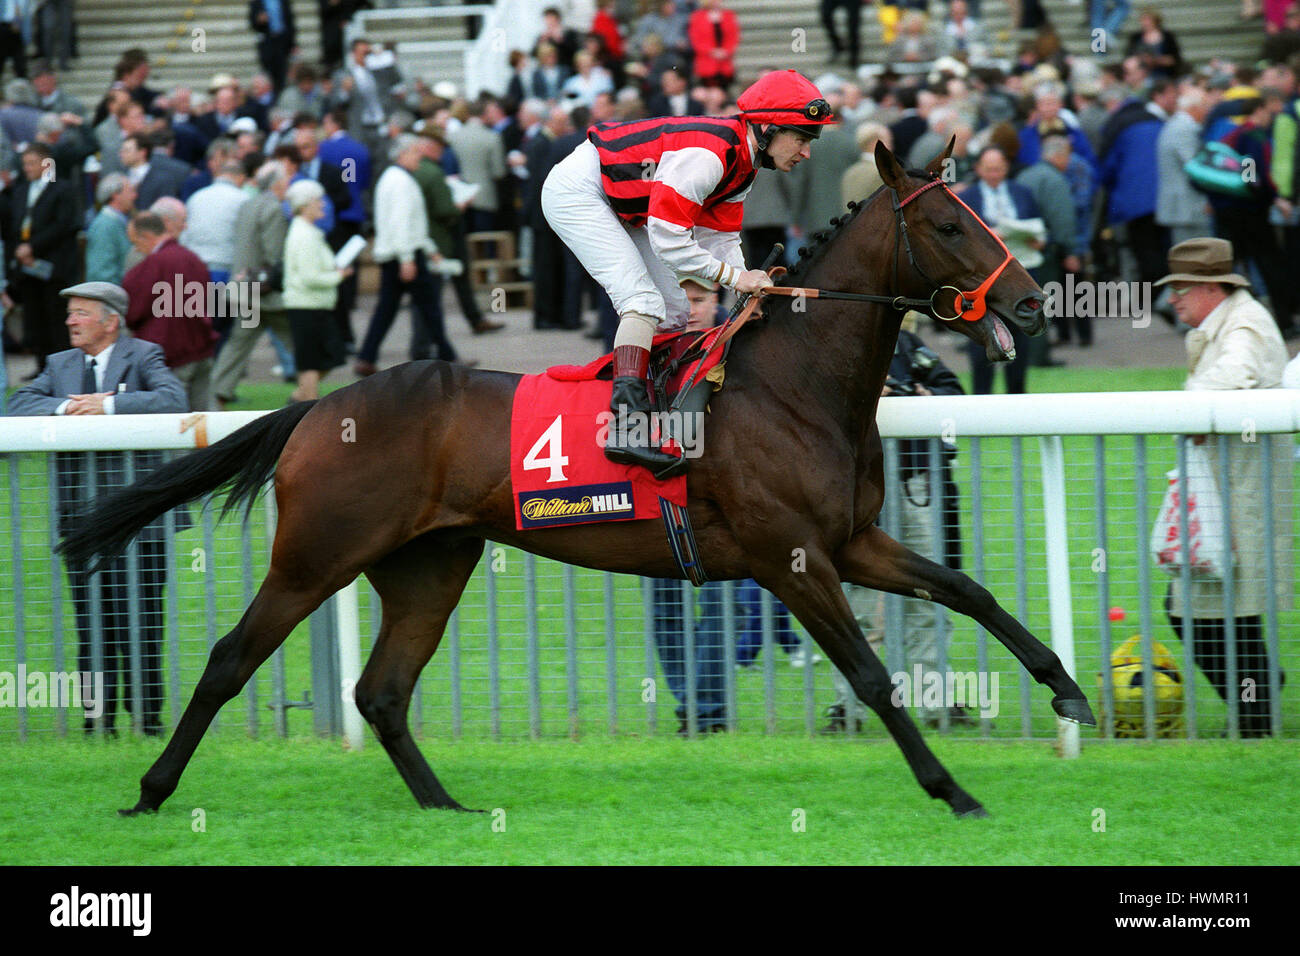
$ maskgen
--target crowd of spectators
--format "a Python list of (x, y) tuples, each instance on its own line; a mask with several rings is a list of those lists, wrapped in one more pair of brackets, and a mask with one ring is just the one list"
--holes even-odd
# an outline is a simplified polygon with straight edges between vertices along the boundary
[[(212, 367), (196, 374), (192, 397), (218, 407), (232, 400), (256, 336), (268, 331), (286, 381), (299, 375), (293, 352), (307, 347), (316, 365), (354, 355), (358, 375), (374, 371), (379, 343), (407, 294), (418, 319), (410, 357), (456, 357), (443, 327), (442, 284), (453, 284), (460, 312), (477, 335), (501, 328), (475, 297), (467, 234), (510, 232), (531, 288), (533, 323), (539, 329), (580, 329), (588, 306), (599, 316), (586, 334), (610, 343), (616, 318), (606, 298), (543, 219), (538, 196), (547, 173), (597, 123), (661, 115), (724, 115), (735, 111), (735, 54), (744, 37), (737, 15), (719, 0), (597, 3), (589, 23), (568, 23), (559, 9), (547, 9), (532, 48), (503, 51), (511, 72), (500, 94), (464, 98), (454, 83), (402, 75), (392, 49), (359, 38), (343, 50), (342, 29), (358, 3), (323, 3), (322, 63), (301, 58), (290, 0), (254, 0), (248, 14), (263, 71), (246, 80), (219, 73), (202, 90), (150, 87), (150, 60), (141, 48), (124, 51), (102, 100), (85, 105), (59, 88), (62, 49), (46, 48), (55, 60), (23, 61), (0, 106), (0, 212), (10, 301), (22, 303), (22, 322), (6, 329), (6, 348), (44, 356), (67, 345), (57, 290), (82, 278), (130, 285), (159, 220), (166, 240), (193, 253), (212, 281), (261, 281), (266, 321), (234, 334), (233, 308), (168, 320), (212, 324)], [(977, 2), (905, 3), (878, 13), (893, 55), (883, 70), (860, 70), (859, 7), (825, 2), (820, 13), (832, 39), (831, 64), (810, 61), (806, 68), (841, 118), (790, 177), (760, 173), (745, 206), (744, 243), (751, 264), (781, 241), (791, 259), (812, 233), (877, 186), (872, 150), (881, 139), (910, 167), (923, 166), (954, 140), (946, 177), (995, 230), (1017, 235), (1011, 245), (1039, 282), (1159, 278), (1169, 246), (1192, 235), (1230, 239), (1285, 336), (1294, 335), (1300, 275), (1283, 264), (1300, 249), (1297, 76), (1300, 65), (1300, 3), (1271, 5), (1262, 61), (1248, 66), (1218, 60), (1191, 70), (1157, 9), (1093, 3), (1087, 10), (1123, 55), (1096, 56), (1088, 30), (1059, 33), (1036, 2), (1017, 5), (1018, 25), (1038, 29), (1007, 64), (995, 65)], [(305, 179), (322, 188), (315, 225), (331, 252), (363, 234), (381, 268), (381, 301), (368, 326), (355, 328), (356, 273), (310, 296), (311, 312), (329, 311), (334, 325), (286, 321), (283, 250), (295, 212), (283, 193)], [(1193, 188), (1183, 166), (1210, 140), (1222, 141), (1252, 164), (1256, 176), (1247, 195), (1208, 194)], [(380, 185), (392, 169), (386, 196), (421, 205), (423, 225), (398, 236), (379, 213)], [(1107, 315), (1058, 318), (1053, 343), (1087, 348)], [(1013, 391), (1025, 388), (1025, 363), (1059, 364), (1044, 341), (1035, 339), (1008, 380)], [(979, 391), (992, 385), (975, 356)], [(1174, 322), (1163, 299), (1152, 312)], [(85, 261), (74, 253), (84, 230)], [(300, 381), (298, 397), (315, 393)]]

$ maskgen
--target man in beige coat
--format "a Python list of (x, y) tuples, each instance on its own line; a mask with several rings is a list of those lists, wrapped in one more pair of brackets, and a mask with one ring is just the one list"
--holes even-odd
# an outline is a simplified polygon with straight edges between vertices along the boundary
[[(1196, 578), (1185, 595), (1179, 578), (1172, 580), (1166, 608), (1171, 624), (1183, 640), (1192, 639), (1195, 659), (1221, 698), (1237, 697), (1241, 737), (1270, 735), (1270, 691), (1264, 617), (1268, 610), (1267, 564), (1272, 547), (1278, 610), (1286, 609), (1291, 601), (1290, 438), (1285, 435), (1273, 435), (1273, 487), (1268, 495), (1264, 486), (1264, 443), (1244, 426), (1241, 434), (1227, 439), (1229, 486), (1225, 493), (1235, 554), (1230, 608), (1223, 580)], [(1179, 319), (1192, 329), (1185, 338), (1190, 372), (1184, 387), (1189, 390), (1279, 388), (1288, 354), (1273, 318), (1250, 293), (1247, 279), (1232, 272), (1234, 260), (1232, 244), (1223, 239), (1197, 238), (1177, 244), (1168, 255), (1170, 273), (1156, 284), (1170, 286), (1170, 301)], [(1236, 664), (1234, 685), (1229, 687), (1228, 620), (1232, 619)], [(1221, 472), (1221, 460), (1213, 443), (1206, 446), (1217, 477)], [(1273, 540), (1268, 539), (1266, 509), (1272, 508)], [(1182, 619), (1190, 611), (1190, 623)]]

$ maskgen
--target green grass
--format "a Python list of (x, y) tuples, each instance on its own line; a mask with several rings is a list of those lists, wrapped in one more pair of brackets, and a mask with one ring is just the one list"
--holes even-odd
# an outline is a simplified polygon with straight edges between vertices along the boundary
[[(1044, 368), (1031, 368), (1027, 380), (1027, 386), (1031, 393), (1110, 392), (1180, 390), (1187, 375), (1186, 368), (1173, 366), (1147, 369), (1131, 368), (1112, 369), (1076, 367)], [(972, 387), (971, 374), (963, 369), (957, 374), (968, 394)], [(1003, 379), (1000, 374), (995, 377), (995, 392), (1002, 392)]]
[[(589, 738), (579, 742), (422, 744), (449, 792), (467, 806), (502, 813), (468, 814), (418, 810), (385, 754), (371, 740), (361, 753), (344, 753), (336, 743), (303, 739), (287, 741), (205, 740), (173, 797), (155, 815), (125, 819), (113, 812), (136, 801), (138, 777), (160, 750), (155, 741), (51, 742), (0, 746), (8, 782), (0, 809), (0, 864), (77, 865), (116, 864), (858, 864), (1293, 865), (1300, 862), (1300, 800), (1290, 782), (1300, 749), (1296, 742), (1095, 745), (1074, 761), (1059, 760), (1047, 743), (979, 745), (938, 740), (934, 750), (959, 782), (991, 811), (990, 820), (958, 820), (919, 789), (893, 744), (739, 736), (695, 741)], [(795, 832), (796, 811), (803, 811), (804, 832)]]
[[(1032, 368), (1028, 381), (1031, 393), (1051, 393), (1170, 390), (1181, 389), (1187, 374), (1186, 367), (1171, 366), (1151, 369), (1128, 368), (1114, 369), (1076, 367)], [(271, 409), (281, 407), (293, 388), (292, 384), (246, 383), (239, 385), (237, 402), (230, 406), (232, 410)], [(968, 393), (971, 388), (971, 376), (962, 361), (955, 370)], [(321, 389), (323, 395), (344, 387), (344, 383), (326, 381)], [(999, 374), (995, 379), (996, 389), (1001, 390), (1002, 378)]]

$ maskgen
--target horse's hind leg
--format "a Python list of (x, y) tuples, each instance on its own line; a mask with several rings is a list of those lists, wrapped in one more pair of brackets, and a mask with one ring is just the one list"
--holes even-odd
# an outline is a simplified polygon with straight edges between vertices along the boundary
[(118, 811), (124, 815), (155, 811), (174, 791), (185, 768), (218, 710), (241, 690), (256, 670), (285, 639), (293, 628), (344, 582), (319, 581), (310, 587), (292, 583), (273, 565), (257, 595), (237, 625), (214, 646), (202, 676), (187, 707), (163, 752), (141, 779), (141, 796), (134, 808)]
[(482, 553), (484, 542), (478, 538), (449, 544), (430, 535), (412, 541), (384, 558), (365, 573), (384, 602), (381, 631), (355, 692), (357, 706), (376, 734), (420, 806), (465, 810), (444, 789), (411, 737), (407, 717), (410, 698), (418, 675), (438, 646), (447, 623)]
[(1095, 725), (1095, 718), (1081, 689), (1065, 671), (1058, 656), (1029, 632), (1000, 606), (990, 592), (965, 575), (919, 556), (873, 526), (853, 537), (837, 556), (836, 561), (843, 580), (892, 593), (934, 601), (974, 619), (1000, 641), (1020, 660), (1035, 679), (1052, 689), (1055, 694), (1052, 704), (1056, 713), (1065, 719)]
[(988, 816), (980, 803), (960, 787), (927, 746), (919, 730), (905, 709), (894, 706), (892, 699), (893, 687), (885, 667), (871, 651), (858, 626), (839, 584), (835, 569), (826, 555), (808, 550), (805, 572), (790, 574), (788, 568), (765, 574), (757, 568), (759, 583), (772, 590), (806, 628), (848, 681), (859, 698), (877, 714), (899, 747), (921, 786), (931, 797), (944, 800), (958, 816)]

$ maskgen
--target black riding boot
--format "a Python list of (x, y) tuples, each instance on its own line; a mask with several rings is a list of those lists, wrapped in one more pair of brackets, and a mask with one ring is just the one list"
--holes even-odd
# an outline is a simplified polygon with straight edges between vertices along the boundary
[[(650, 406), (646, 378), (650, 351), (636, 346), (620, 346), (614, 350), (614, 372), (611, 407), (614, 417), (610, 424), (605, 452), (608, 459), (620, 463), (644, 466), (658, 479), (666, 479), (684, 473), (688, 466), (687, 460), (665, 452), (650, 444)], [(624, 419), (629, 413), (635, 413), (636, 418)], [(642, 438), (643, 442), (632, 441)]]

